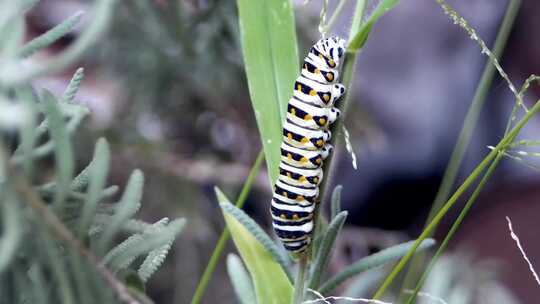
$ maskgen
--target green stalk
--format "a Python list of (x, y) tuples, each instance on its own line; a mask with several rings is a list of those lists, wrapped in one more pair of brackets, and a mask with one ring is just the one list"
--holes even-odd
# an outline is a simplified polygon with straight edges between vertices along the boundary
[(296, 277), (294, 289), (293, 304), (301, 304), (303, 301), (304, 296), (305, 292), (305, 278), (308, 266), (308, 255), (303, 255), (299, 260), (297, 277)]
[[(218, 261), (221, 256), (227, 242), (230, 238), (230, 233), (228, 229), (224, 228), (214, 249), (207, 266), (199, 282), (190, 304), (199, 304), (206, 290), (212, 275), (214, 272)], [(235, 206), (239, 208), (242, 208), (247, 198), (253, 183), (259, 171), (261, 165), (264, 159), (264, 152), (261, 150), (250, 170), (249, 174), (237, 199)]]
[(460, 226), (463, 220), (474, 203), (495, 169), (504, 155), (501, 151), (496, 157), (489, 167), (478, 185), (462, 210), (446, 236), (438, 249), (434, 255), (427, 268), (422, 275), (413, 293), (408, 300), (406, 304), (412, 304), (415, 300), (418, 293), (429, 274), (436, 263), (446, 248), (449, 242), (457, 230)]
[(497, 145), (472, 172), (463, 183), (442, 207), (416, 241), (409, 251), (399, 262), (374, 295), (373, 299), (379, 299), (381, 297), (400, 271), (404, 268), (407, 262), (409, 261), (421, 242), (428, 237), (428, 236), (439, 223), (451, 207), (455, 204), (457, 200), (469, 187), (492, 161), (500, 151), (504, 149), (511, 141), (514, 138), (518, 135), (521, 130), (532, 117), (535, 114), (540, 110), (540, 100), (538, 100), (533, 107), (518, 123)]
[[(456, 144), (446, 168), (438, 191), (425, 224), (427, 226), (441, 206), (448, 198), (451, 190), (454, 184), (465, 153), (471, 139), (472, 133), (478, 121), (478, 118), (482, 109), (493, 80), (496, 70), (495, 66), (491, 63), (491, 59), (488, 58), (479, 83), (476, 90), (471, 104), (466, 115), (465, 119)], [(493, 56), (499, 60), (504, 49), (520, 6), (520, 0), (511, 0), (508, 6), (495, 41), (493, 49)], [(409, 288), (417, 278), (416, 273), (422, 266), (425, 254), (423, 253), (414, 258), (404, 281), (402, 290)], [(430, 237), (436, 232), (434, 231), (427, 237)]]

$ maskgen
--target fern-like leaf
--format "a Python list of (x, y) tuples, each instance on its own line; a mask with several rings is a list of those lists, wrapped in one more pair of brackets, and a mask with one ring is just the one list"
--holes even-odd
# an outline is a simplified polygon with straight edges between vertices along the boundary
[(64, 92), (62, 100), (66, 103), (72, 103), (74, 100), (76, 94), (84, 77), (84, 69), (79, 67), (73, 76), (67, 88)]

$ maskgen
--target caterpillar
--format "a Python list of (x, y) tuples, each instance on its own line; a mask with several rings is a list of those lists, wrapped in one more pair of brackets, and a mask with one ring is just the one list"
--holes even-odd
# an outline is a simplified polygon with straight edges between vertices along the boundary
[(345, 92), (345, 87), (339, 83), (339, 70), (345, 56), (345, 40), (338, 37), (322, 38), (312, 47), (304, 61), (300, 76), (295, 81), (293, 94), (287, 105), (287, 113), (283, 128), (283, 140), (281, 144), (281, 155), (279, 169), (279, 176), (275, 183), (273, 197), (270, 208), (274, 230), (277, 236), (288, 251), (298, 253), (304, 252), (311, 241), (314, 224), (314, 214), (319, 194), (319, 186), (323, 178), (323, 172), (322, 168), (324, 161), (332, 151), (333, 147), (328, 142), (332, 138), (328, 127), (338, 119), (340, 112), (335, 105)]

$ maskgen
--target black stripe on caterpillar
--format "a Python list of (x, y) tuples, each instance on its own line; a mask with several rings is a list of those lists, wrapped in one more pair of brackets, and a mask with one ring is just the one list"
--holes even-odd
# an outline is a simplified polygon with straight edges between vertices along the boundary
[(337, 37), (332, 37), (319, 40), (310, 50), (302, 66), (301, 75), (295, 80), (293, 95), (289, 101), (287, 108), (287, 117), (283, 126), (283, 141), (281, 145), (281, 162), (279, 168), (279, 177), (274, 186), (274, 193), (271, 205), (271, 212), (274, 231), (287, 250), (298, 253), (305, 251), (311, 242), (315, 209), (318, 202), (319, 186), (323, 178), (322, 166), (324, 161), (332, 151), (332, 146), (328, 143), (332, 137), (328, 127), (336, 121), (340, 114), (339, 110), (335, 108), (336, 102), (345, 94), (345, 87), (339, 83), (339, 69), (343, 61), (345, 52), (345, 41)]

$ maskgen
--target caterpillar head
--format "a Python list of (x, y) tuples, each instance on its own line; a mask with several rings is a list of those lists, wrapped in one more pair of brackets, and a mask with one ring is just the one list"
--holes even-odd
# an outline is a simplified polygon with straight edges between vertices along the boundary
[[(346, 41), (343, 39), (336, 36), (332, 36), (334, 37), (324, 38), (318, 41), (317, 44), (319, 50), (326, 58), (331, 59), (331, 64), (332, 60), (336, 68), (342, 63), (344, 58), (346, 47)], [(332, 64), (329, 66), (332, 67)]]

